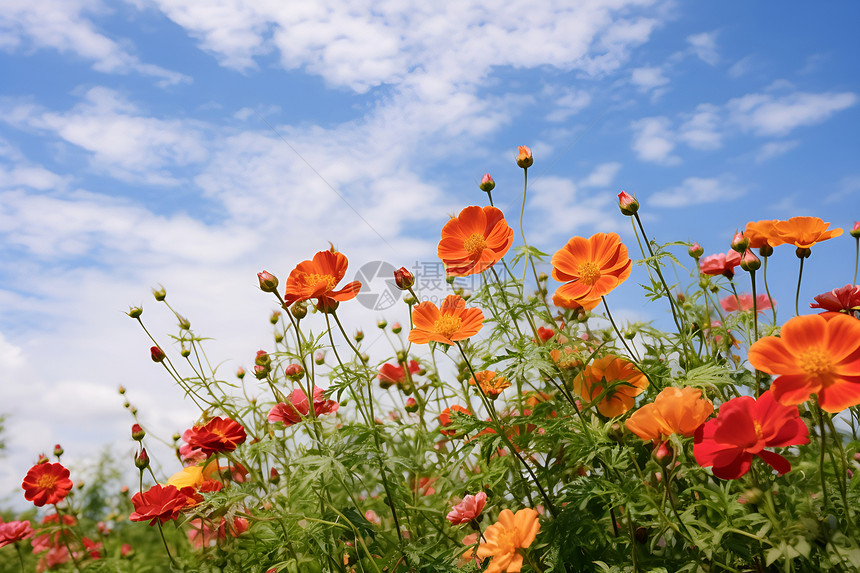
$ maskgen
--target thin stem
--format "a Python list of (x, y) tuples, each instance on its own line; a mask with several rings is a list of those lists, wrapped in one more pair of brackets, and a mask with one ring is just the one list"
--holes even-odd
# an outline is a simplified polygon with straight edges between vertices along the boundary
[(798, 280), (796, 293), (795, 304), (795, 310), (796, 316), (799, 316), (799, 300), (803, 267), (804, 258), (800, 257)]
[(821, 446), (820, 444), (819, 470), (822, 492), (822, 499), (825, 512), (828, 510), (828, 500), (826, 486), (826, 478), (824, 473), (826, 442), (825, 443), (826, 436), (825, 423), (823, 410), (816, 403), (816, 407), (819, 419)]
[(17, 553), (21, 568), (21, 573), (25, 573), (25, 567), (23, 557), (21, 551), (19, 542), (15, 542), (14, 545)]
[(854, 276), (852, 282), (853, 286), (857, 284), (858, 267), (858, 262), (860, 262), (860, 236), (855, 237), (855, 267)]
[(608, 317), (619, 339), (631, 357), (636, 357), (637, 361), (641, 362), (641, 359), (636, 352), (635, 354), (628, 345), (625, 339), (619, 330), (611, 315), (609, 308), (604, 295), (601, 298)]
[[(754, 342), (759, 340), (758, 321), (757, 294), (756, 289), (755, 270), (750, 270), (751, 285), (752, 293), (752, 305), (754, 325)], [(756, 386), (756, 400), (760, 395), (761, 391), (760, 384), (760, 373), (758, 369), (755, 370)]]
[(773, 318), (773, 325), (775, 326), (777, 323), (777, 311), (775, 303), (773, 299), (770, 294), (767, 278), (767, 274), (768, 256), (762, 256), (763, 260), (763, 279), (767, 295), (772, 308)]
[(161, 522), (157, 522), (157, 523), (161, 539), (162, 539), (164, 547), (166, 551), (170, 561), (173, 567), (178, 567), (172, 556), (165, 538)]

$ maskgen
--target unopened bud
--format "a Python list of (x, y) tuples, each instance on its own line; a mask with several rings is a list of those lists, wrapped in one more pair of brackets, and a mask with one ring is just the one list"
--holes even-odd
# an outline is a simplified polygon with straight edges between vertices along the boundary
[(398, 350), (396, 353), (396, 358), (399, 364), (400, 363), (405, 363), (407, 358), (407, 354), (406, 351), (402, 350)]
[(148, 467), (149, 463), (149, 458), (144, 447), (139, 454), (135, 454), (134, 461), (136, 467), (142, 471)]
[(179, 441), (181, 437), (180, 434), (176, 433), (175, 432), (172, 436), (172, 440), (175, 442), (177, 442)]
[(354, 335), (354, 338), (356, 342), (361, 342), (364, 338), (365, 336), (363, 331), (358, 329)]
[(150, 350), (151, 354), (151, 358), (154, 362), (159, 363), (164, 361), (166, 357), (165, 353), (157, 346), (153, 346)]
[(481, 190), (488, 193), (494, 189), (495, 183), (493, 179), (488, 172), (482, 178), (479, 186)]
[(626, 216), (632, 216), (639, 210), (639, 203), (636, 199), (625, 191), (621, 191), (618, 195), (619, 204), (619, 208), (622, 214)]
[(276, 344), (278, 344), (282, 342), (284, 337), (283, 336), (281, 333), (277, 333), (277, 331), (274, 335), (274, 340)]
[(393, 322), (391, 329), (393, 333), (397, 334), (401, 332), (402, 331), (402, 327), (400, 323), (399, 322), (395, 322), (394, 324)]
[(267, 271), (263, 271), (257, 274), (259, 282), (259, 286), (262, 291), (272, 293), (276, 292), (279, 285), (278, 279), (273, 275)]
[(518, 146), (518, 155), (516, 161), (518, 166), (524, 169), (532, 166), (534, 162), (532, 152), (530, 148), (526, 146)]
[(270, 365), (271, 361), (270, 357), (265, 350), (259, 350), (256, 354), (255, 360), (255, 364), (261, 366), (266, 366)]
[(269, 366), (254, 365), (254, 374), (256, 378), (260, 380), (265, 379), (268, 375), (270, 371)]
[(126, 392), (126, 388), (122, 385), (120, 385), (118, 389), (118, 391), (120, 395), (124, 395)]
[(133, 440), (137, 441), (141, 441), (145, 436), (145, 432), (139, 424), (136, 423), (132, 425), (131, 433)]
[(401, 290), (407, 290), (413, 286), (415, 282), (415, 279), (411, 272), (404, 267), (402, 267), (394, 271), (395, 285)]
[(549, 278), (546, 272), (541, 272), (538, 277), (538, 282), (541, 283), (545, 283), (548, 279)]
[(692, 258), (696, 259), (700, 258), (703, 254), (704, 250), (698, 242), (694, 242), (688, 249), (688, 253)]
[(317, 352), (314, 356), (314, 360), (317, 365), (321, 365), (324, 364), (325, 360), (325, 354), (322, 352)]
[(407, 400), (405, 404), (405, 410), (408, 412), (413, 413), (418, 411), (419, 407), (418, 403), (415, 399), (410, 397)]
[(761, 262), (759, 258), (748, 248), (744, 253), (742, 257), (740, 265), (742, 269), (751, 272), (758, 270), (761, 266)]
[(410, 295), (409, 296), (405, 296), (403, 300), (410, 307), (416, 304), (417, 302), (416, 298)]
[(270, 474), (269, 479), (270, 483), (275, 484), (276, 484), (280, 481), (280, 477), (279, 473), (276, 468), (272, 467), (270, 470)]
[(307, 305), (303, 302), (300, 301), (295, 303), (290, 307), (290, 311), (294, 318), (300, 320), (304, 318), (307, 314)]
[(362, 363), (363, 363), (367, 364), (369, 361), (369, 355), (366, 353), (360, 353), (359, 357)]
[(456, 278), (456, 277), (449, 275), (447, 275), (445, 279), (446, 283), (450, 285), (451, 284), (453, 284)]
[(37, 462), (37, 464), (41, 464), (48, 463), (49, 461), (48, 457), (43, 453), (40, 453)]
[(243, 379), (246, 373), (244, 368), (243, 367), (239, 367), (236, 372), (236, 376), (239, 380)]
[(276, 325), (279, 322), (281, 314), (279, 311), (273, 311), (272, 315), (271, 315), (269, 320), (272, 325)]
[(152, 293), (156, 301), (164, 301), (166, 297), (166, 290), (162, 287), (158, 289), (152, 289)]
[(672, 451), (671, 448), (667, 442), (662, 442), (658, 447), (653, 453), (653, 457), (662, 465), (668, 462), (672, 455)]
[(301, 379), (304, 374), (304, 370), (301, 365), (296, 363), (292, 363), (285, 367), (284, 371), (286, 376), (292, 380), (296, 381)]
[(730, 247), (735, 251), (742, 254), (746, 251), (749, 244), (749, 239), (747, 239), (742, 231), (737, 231), (734, 236), (731, 242)]
[(126, 314), (130, 317), (135, 319), (139, 318), (142, 314), (143, 311), (142, 307), (129, 307), (129, 311)]
[(387, 321), (383, 319), (380, 319), (377, 323), (378, 328), (381, 329), (385, 329), (387, 326)]
[(56, 444), (53, 452), (54, 456), (58, 458), (58, 459), (63, 455), (64, 451), (60, 444)]
[(179, 327), (182, 330), (190, 330), (191, 324), (190, 326), (190, 321), (186, 318), (178, 315)]
[(860, 221), (855, 221), (852, 228), (850, 229), (849, 234), (856, 239), (860, 239)]

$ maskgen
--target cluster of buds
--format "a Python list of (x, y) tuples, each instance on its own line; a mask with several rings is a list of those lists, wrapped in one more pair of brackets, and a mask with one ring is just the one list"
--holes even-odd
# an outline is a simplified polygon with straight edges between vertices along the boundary
[(259, 350), (256, 354), (255, 361), (254, 372), (256, 378), (261, 380), (266, 378), (269, 374), (271, 370), (271, 359), (268, 354), (263, 350)]

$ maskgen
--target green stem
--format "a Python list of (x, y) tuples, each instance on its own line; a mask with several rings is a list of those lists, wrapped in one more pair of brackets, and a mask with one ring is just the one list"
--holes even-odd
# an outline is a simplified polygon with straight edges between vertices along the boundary
[(824, 471), (826, 446), (826, 435), (824, 415), (825, 415), (822, 409), (816, 403), (816, 407), (819, 419), (820, 435), (821, 444), (820, 445), (819, 466), (819, 470), (822, 492), (823, 505), (825, 512), (828, 510), (828, 500), (826, 486), (826, 479)]
[(777, 323), (777, 311), (775, 303), (773, 299), (770, 294), (767, 278), (767, 269), (768, 261), (769, 257), (763, 256), (763, 279), (767, 295), (772, 308), (773, 318), (773, 325), (775, 326)]
[(855, 285), (857, 284), (858, 267), (858, 262), (860, 262), (860, 236), (855, 238), (855, 269), (852, 284)]
[[(757, 295), (756, 289), (755, 270), (750, 270), (752, 297), (752, 305), (754, 325), (754, 339), (753, 343), (759, 339), (758, 320)], [(758, 369), (755, 370), (756, 386), (756, 400), (761, 395), (760, 373)]]
[(796, 293), (795, 304), (795, 308), (796, 316), (799, 316), (799, 300), (801, 284), (804, 258), (800, 257), (798, 280)]
[(22, 573), (25, 573), (25, 567), (23, 557), (21, 552), (20, 545), (18, 542), (14, 543), (20, 564)]
[(170, 561), (173, 567), (177, 567), (177, 565), (173, 558), (168, 546), (166, 539), (163, 532), (162, 525), (160, 521), (158, 521), (157, 524), (162, 541)]
[(631, 349), (627, 344), (625, 339), (618, 328), (612, 317), (607, 303), (604, 295), (601, 298), (608, 317), (619, 339), (631, 357), (636, 357), (637, 362), (641, 362), (641, 358), (635, 353)]

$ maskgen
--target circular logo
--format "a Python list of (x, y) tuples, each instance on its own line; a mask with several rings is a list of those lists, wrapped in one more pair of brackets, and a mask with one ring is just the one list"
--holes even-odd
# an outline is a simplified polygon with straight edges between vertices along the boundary
[(394, 281), (394, 272), (396, 268), (390, 263), (383, 261), (371, 261), (360, 267), (353, 280), (361, 281), (362, 287), (356, 298), (361, 305), (371, 310), (378, 311), (389, 309), (399, 300), (401, 293)]

